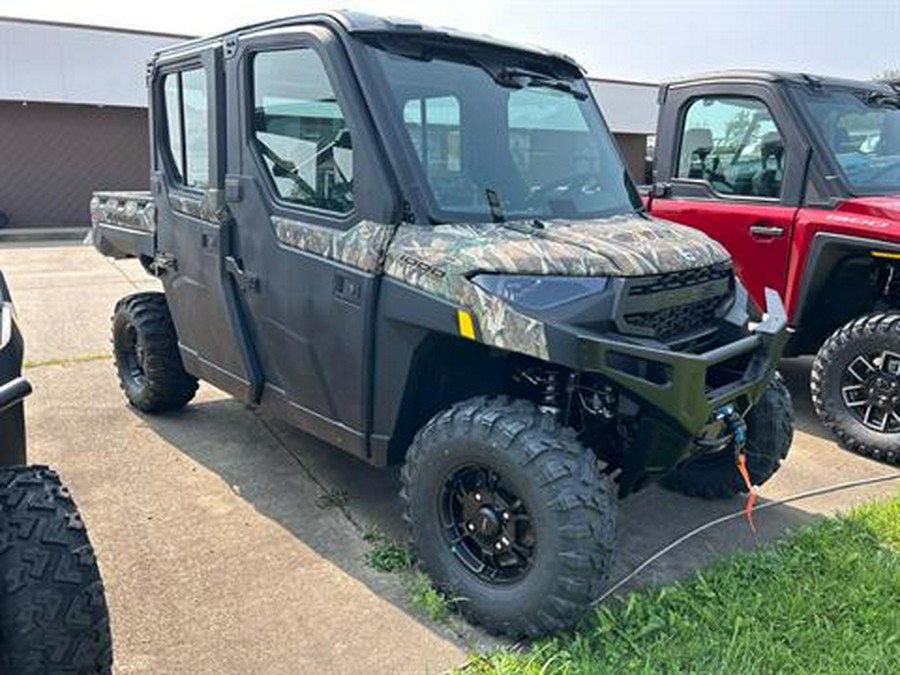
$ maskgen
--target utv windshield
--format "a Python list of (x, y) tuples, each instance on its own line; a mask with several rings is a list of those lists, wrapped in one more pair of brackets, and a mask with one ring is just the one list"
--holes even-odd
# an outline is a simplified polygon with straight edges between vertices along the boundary
[(892, 194), (900, 192), (900, 96), (872, 90), (856, 91), (844, 88), (804, 89), (799, 94), (821, 136), (823, 144), (834, 157), (853, 192), (863, 194)]
[(634, 212), (633, 191), (611, 137), (587, 89), (587, 85), (574, 66), (540, 60), (530, 63), (503, 52), (477, 53), (422, 47), (411, 50), (405, 42), (403, 54), (392, 48), (368, 47), (383, 68), (391, 99), (390, 113), (402, 125), (432, 198), (436, 221), (477, 221), (528, 218), (587, 218)]

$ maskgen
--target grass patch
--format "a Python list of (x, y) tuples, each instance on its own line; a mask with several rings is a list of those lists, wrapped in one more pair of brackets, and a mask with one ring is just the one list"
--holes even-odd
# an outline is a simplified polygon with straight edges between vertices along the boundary
[(427, 576), (415, 568), (416, 556), (409, 547), (394, 542), (376, 527), (370, 527), (363, 534), (363, 539), (372, 545), (365, 555), (365, 564), (378, 571), (398, 574), (407, 593), (412, 607), (433, 621), (441, 622), (447, 619), (449, 611), (449, 602), (441, 593), (432, 586)]
[(415, 556), (408, 547), (396, 543), (376, 528), (372, 528), (363, 534), (364, 540), (370, 543), (371, 547), (365, 554), (365, 562), (371, 568), (382, 572), (395, 573), (410, 571), (415, 563)]
[(506, 650), (471, 661), (462, 672), (499, 675), (507, 673), (573, 675), (603, 673), (880, 673), (895, 672), (900, 660), (900, 497), (889, 501), (866, 505), (845, 516), (825, 520), (804, 528), (778, 544), (728, 558), (684, 582), (634, 593), (619, 603), (603, 607), (587, 617), (577, 632), (540, 641), (525, 651)]
[(112, 355), (108, 353), (95, 353), (93, 354), (85, 354), (66, 357), (55, 358), (40, 360), (25, 360), (23, 364), (23, 369), (32, 369), (49, 366), (64, 366), (73, 364), (112, 359)]
[(349, 503), (349, 493), (345, 490), (337, 488), (330, 488), (324, 493), (316, 498), (315, 502), (318, 508), (323, 509), (335, 508), (344, 509)]
[(418, 570), (410, 570), (404, 575), (403, 582), (409, 595), (410, 601), (414, 608), (433, 621), (440, 622), (446, 620), (449, 610), (448, 600), (432, 586), (427, 576)]

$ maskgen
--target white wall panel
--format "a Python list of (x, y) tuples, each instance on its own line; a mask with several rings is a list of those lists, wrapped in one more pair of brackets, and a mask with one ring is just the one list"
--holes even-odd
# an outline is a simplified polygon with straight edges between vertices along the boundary
[(137, 107), (146, 107), (145, 64), (156, 50), (180, 41), (184, 38), (15, 21), (0, 19), (0, 100), (71, 103)]
[(591, 79), (590, 85), (611, 130), (616, 133), (622, 133), (648, 135), (655, 134), (658, 110), (657, 97), (658, 86), (652, 84), (632, 83)]

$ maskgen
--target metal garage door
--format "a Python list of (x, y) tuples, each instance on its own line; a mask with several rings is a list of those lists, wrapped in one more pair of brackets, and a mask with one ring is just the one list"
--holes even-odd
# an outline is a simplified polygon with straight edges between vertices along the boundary
[(147, 189), (149, 178), (147, 117), (145, 109), (42, 103), (0, 102), (0, 211), (6, 214), (9, 228), (36, 227), (89, 226), (89, 195), (96, 189)]

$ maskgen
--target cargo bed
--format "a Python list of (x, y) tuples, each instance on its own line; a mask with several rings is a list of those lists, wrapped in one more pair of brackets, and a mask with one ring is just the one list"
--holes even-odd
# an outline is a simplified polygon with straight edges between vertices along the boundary
[(115, 192), (94, 192), (90, 205), (93, 241), (96, 248), (105, 255), (115, 258), (142, 258), (149, 261), (153, 259), (155, 253), (156, 213), (153, 198), (149, 191), (119, 191)]

